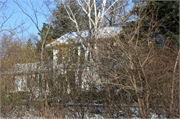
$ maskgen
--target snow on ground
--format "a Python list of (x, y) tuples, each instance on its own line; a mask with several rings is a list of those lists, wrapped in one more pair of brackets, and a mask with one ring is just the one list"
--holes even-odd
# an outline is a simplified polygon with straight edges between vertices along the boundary
[[(109, 116), (107, 112), (106, 113), (107, 109), (105, 107), (105, 109), (101, 107), (97, 107), (96, 107), (98, 104), (96, 104), (96, 106), (95, 107), (97, 108), (89, 108), (85, 107), (84, 109), (85, 113), (84, 114), (84, 118), (89, 119), (107, 119)], [(141, 119), (140, 116), (138, 108), (134, 106), (129, 108), (131, 110), (124, 110), (124, 109), (120, 111), (119, 111), (118, 115), (116, 114), (114, 114), (114, 118), (123, 119), (128, 117), (124, 115), (127, 114), (127, 111), (130, 111), (129, 115), (130, 114), (131, 114), (130, 119)], [(73, 118), (80, 119), (80, 117), (82, 117), (81, 113), (82, 109), (81, 107), (78, 108), (79, 112), (80, 113), (76, 112), (73, 111), (75, 111), (73, 107), (74, 106), (68, 106), (70, 107), (66, 108), (66, 112), (65, 119)], [(26, 111), (24, 116), (19, 119), (46, 119), (42, 117), (37, 117), (37, 111), (36, 113), (35, 108), (32, 107), (28, 110), (30, 111)], [(18, 108), (17, 108), (11, 113), (9, 114), (11, 114), (9, 119), (15, 119), (17, 116)], [(158, 115), (151, 110), (150, 116), (151, 115), (150, 119), (157, 119), (158, 117)], [(91, 112), (91, 110), (95, 111), (99, 110), (101, 112), (103, 113), (98, 114), (94, 114), (97, 112)], [(167, 119), (165, 116), (166, 115), (161, 114), (160, 117), (160, 118)], [(0, 118), (1, 119), (7, 119), (9, 118)], [(60, 113), (58, 113), (56, 114), (60, 116)], [(55, 118), (53, 119), (57, 119), (59, 118)], [(21, 113), (20, 110), (19, 112)]]

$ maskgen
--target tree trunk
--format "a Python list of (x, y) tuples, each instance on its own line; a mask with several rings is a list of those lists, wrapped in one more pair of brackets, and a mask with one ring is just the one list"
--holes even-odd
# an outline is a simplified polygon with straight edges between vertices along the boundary
[(44, 95), (45, 102), (46, 114), (46, 118), (50, 118), (50, 114), (49, 109), (47, 96), (46, 89), (46, 79), (44, 78), (44, 74), (42, 74), (42, 78), (44, 79), (43, 85)]

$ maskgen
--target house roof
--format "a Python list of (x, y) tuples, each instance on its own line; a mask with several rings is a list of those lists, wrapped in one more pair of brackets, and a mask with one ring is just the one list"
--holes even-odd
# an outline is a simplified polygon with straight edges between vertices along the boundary
[(18, 73), (27, 72), (35, 71), (40, 70), (40, 62), (37, 62), (33, 63), (20, 63), (22, 64), (18, 63), (11, 68), (11, 71), (14, 72)]
[[(86, 40), (86, 38), (90, 37), (90, 30), (83, 30), (85, 31), (80, 31), (80, 34), (77, 33), (79, 32), (69, 32), (59, 38), (55, 41), (51, 42), (51, 43), (46, 45), (46, 47), (57, 45), (66, 43), (64, 44), (66, 44), (71, 41), (72, 41), (72, 39), (76, 42), (74, 43), (78, 43), (79, 41), (79, 36), (84, 40)], [(106, 27), (100, 28), (98, 35), (97, 34), (97, 39), (100, 38), (108, 38), (113, 37), (120, 33), (122, 29), (120, 26), (113, 26), (109, 27)]]
[(18, 63), (13, 66), (8, 70), (0, 74), (3, 76), (4, 74), (4, 76), (12, 74), (18, 75), (22, 75), (32, 73), (36, 73), (40, 72), (38, 73), (44, 72), (48, 70), (48, 68), (52, 68), (53, 66), (53, 61), (51, 60), (52, 61), (44, 62), (45, 69), (44, 67), (42, 71), (41, 67), (42, 69), (40, 62), (30, 63)]

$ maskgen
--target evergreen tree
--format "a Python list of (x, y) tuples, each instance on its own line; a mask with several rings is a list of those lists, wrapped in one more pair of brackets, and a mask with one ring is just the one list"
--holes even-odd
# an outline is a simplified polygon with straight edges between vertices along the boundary
[(169, 44), (174, 45), (174, 44), (178, 44), (179, 34), (179, 3), (176, 1), (148, 1), (145, 6), (142, 13), (140, 15), (138, 11), (141, 9), (142, 9), (141, 6), (136, 7), (135, 9), (135, 13), (138, 15), (142, 16), (146, 14), (147, 14), (147, 17), (143, 19), (147, 19), (149, 20), (144, 20), (144, 26), (148, 26), (146, 25), (149, 24), (152, 19), (150, 18), (154, 18), (155, 22), (159, 22), (159, 24), (162, 24), (158, 26), (159, 32), (160, 33), (165, 35), (169, 40)]
[[(47, 44), (53, 41), (54, 40), (55, 40), (61, 36), (71, 31), (76, 31), (76, 28), (74, 23), (67, 17), (68, 15), (62, 4), (59, 4), (56, 10), (53, 11), (53, 14), (57, 14), (56, 15), (54, 19), (51, 26), (50, 31), (48, 34), (47, 38), (46, 43)], [(76, 18), (79, 23), (80, 28), (81, 30), (85, 30), (87, 27), (88, 23), (87, 18), (84, 14), (81, 9), (75, 1), (70, 1), (68, 4), (71, 6), (72, 10), (72, 11), (76, 11)], [(49, 24), (43, 23), (43, 26), (41, 32), (37, 33), (42, 37), (45, 34), (48, 28)], [(41, 42), (43, 41), (38, 41), (36, 44), (36, 45), (39, 50), (41, 46)]]
[(33, 45), (30, 37), (27, 42), (27, 46), (30, 47), (34, 46)]

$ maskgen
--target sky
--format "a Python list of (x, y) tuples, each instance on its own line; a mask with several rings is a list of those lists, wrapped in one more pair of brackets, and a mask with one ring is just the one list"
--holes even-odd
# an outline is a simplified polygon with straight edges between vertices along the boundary
[[(28, 16), (24, 14), (20, 8), (21, 7), (28, 15), (32, 17), (32, 18), (35, 22), (41, 31), (42, 26), (43, 28), (43, 23), (47, 23), (49, 18), (50, 15), (51, 17), (51, 12), (46, 8), (48, 7), (44, 5), (43, 0), (32, 0), (32, 5), (29, 0), (17, 0), (17, 2), (20, 6), (20, 7), (12, 0), (8, 0), (5, 7), (2, 8), (3, 13), (1, 12), (1, 23), (9, 17), (10, 17), (3, 25), (2, 29), (11, 29), (18, 28), (14, 31), (16, 32), (15, 37), (17, 37), (23, 42), (27, 42), (27, 41), (29, 38), (29, 36), (34, 34), (37, 35), (38, 31), (38, 30), (31, 20)], [(35, 12), (36, 11), (38, 11), (37, 16), (37, 21), (36, 19), (33, 10), (34, 7)], [(55, 5), (51, 4), (50, 9), (51, 9), (55, 8)], [(35, 6), (33, 7), (31, 6)]]
[[(40, 37), (36, 34), (38, 34), (38, 30), (31, 20), (28, 16), (24, 14), (20, 8), (21, 7), (28, 15), (32, 17), (32, 18), (38, 26), (40, 30), (43, 26), (43, 23), (48, 23), (49, 16), (51, 16), (52, 15), (50, 11), (48, 10), (46, 5), (44, 4), (43, 0), (31, 0), (33, 2), (29, 2), (31, 1), (29, 0), (16, 0), (20, 7), (12, 0), (8, 0), (8, 1), (5, 7), (2, 8), (3, 15), (1, 12), (0, 17), (2, 18), (0, 24), (2, 23), (4, 19), (6, 19), (10, 16), (11, 16), (5, 23), (1, 29), (11, 29), (18, 28), (14, 31), (16, 31), (16, 33), (14, 37), (18, 37), (23, 43), (27, 42), (30, 36), (35, 35), (40, 39)], [(56, 5), (52, 2), (48, 2), (49, 5), (50, 3), (50, 10), (55, 9)], [(37, 16), (37, 22), (33, 10), (38, 11)], [(129, 9), (131, 9), (132, 5), (131, 3), (129, 6)], [(6, 0), (2, 0), (2, 2), (4, 1)], [(50, 1), (52, 0), (48, 0)], [(22, 24), (24, 25), (21, 25)]]

